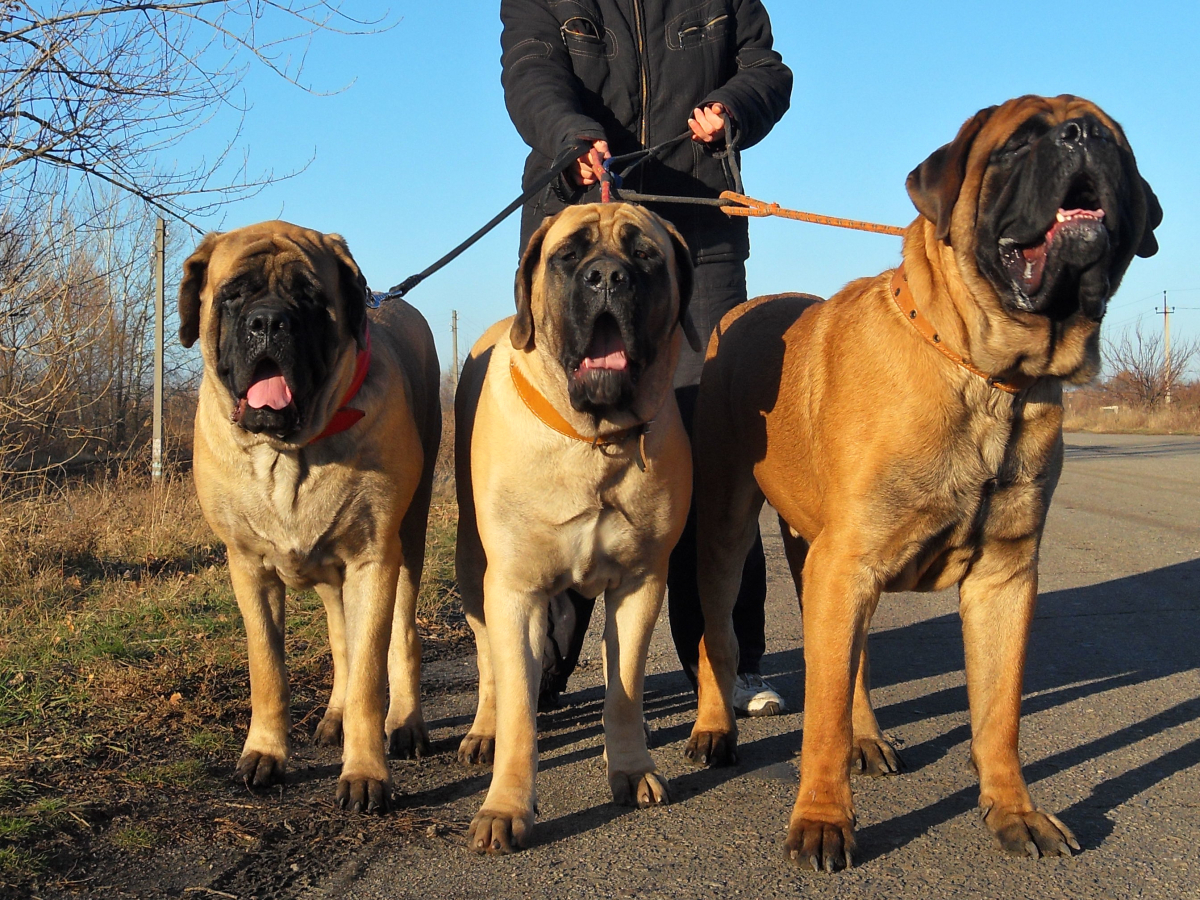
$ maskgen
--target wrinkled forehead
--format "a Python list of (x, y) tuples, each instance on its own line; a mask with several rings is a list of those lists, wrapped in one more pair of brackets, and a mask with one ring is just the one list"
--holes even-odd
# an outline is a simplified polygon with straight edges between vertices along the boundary
[(1044, 130), (1055, 125), (1091, 114), (1111, 130), (1121, 144), (1125, 146), (1124, 136), (1118, 124), (1095, 104), (1088, 100), (1072, 95), (1063, 94), (1056, 97), (1025, 96), (1010, 100), (1000, 106), (984, 128), (982, 145), (990, 147), (998, 147), (1018, 132), (1028, 130)]
[(568, 243), (581, 242), (589, 246), (623, 247), (634, 235), (645, 234), (662, 243), (661, 229), (650, 215), (642, 208), (626, 204), (596, 204), (583, 207), (568, 208), (553, 224), (547, 234), (543, 244), (543, 257), (551, 255)]
[(209, 283), (227, 288), (238, 285), (263, 290), (268, 288), (295, 289), (321, 282), (323, 268), (320, 254), (287, 236), (249, 232), (245, 234), (235, 233), (226, 236), (215, 249), (209, 264)]

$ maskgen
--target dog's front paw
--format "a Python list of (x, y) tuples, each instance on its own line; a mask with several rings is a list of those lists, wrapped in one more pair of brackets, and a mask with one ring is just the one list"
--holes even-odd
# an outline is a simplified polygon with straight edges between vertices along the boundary
[(851, 771), (875, 777), (896, 775), (904, 771), (903, 761), (892, 744), (886, 738), (869, 736), (855, 736), (852, 748)]
[(313, 742), (319, 746), (329, 747), (340, 746), (343, 740), (343, 717), (342, 710), (329, 708), (318, 725), (313, 736)]
[(685, 757), (700, 766), (726, 766), (736, 764), (738, 759), (736, 750), (737, 742), (737, 732), (693, 731), (684, 751)]
[(249, 788), (265, 788), (285, 782), (286, 760), (282, 755), (248, 750), (243, 753), (236, 768), (236, 777)]
[(666, 781), (654, 770), (641, 773), (624, 773), (620, 772), (610, 773), (608, 777), (614, 800), (616, 804), (644, 808), (671, 803)]
[(992, 832), (1000, 848), (1010, 855), (1037, 859), (1041, 856), (1072, 856), (1072, 850), (1079, 851), (1081, 847), (1071, 830), (1055, 816), (1041, 810), (1022, 812), (1013, 812), (991, 807), (982, 811), (984, 821)]
[(415, 721), (411, 720), (394, 728), (388, 728), (388, 752), (393, 758), (402, 759), (420, 759), (431, 754), (431, 746), (424, 720), (417, 716)]
[(376, 814), (381, 815), (389, 811), (392, 801), (392, 792), (390, 784), (384, 780), (369, 777), (343, 774), (338, 782), (336, 801), (340, 808), (355, 813)]
[(803, 868), (809, 868), (813, 871), (830, 873), (851, 867), (856, 846), (852, 822), (846, 819), (832, 822), (823, 821), (805, 816), (793, 816), (785, 844), (785, 853), (788, 858)]
[(493, 762), (495, 747), (495, 735), (487, 735), (468, 733), (461, 742), (458, 752), (458, 761), (465, 765), (489, 765)]
[(500, 811), (491, 810), (485, 807), (473, 819), (468, 829), (468, 845), (474, 852), (495, 855), (508, 854), (528, 846), (533, 827), (534, 814), (512, 814)]

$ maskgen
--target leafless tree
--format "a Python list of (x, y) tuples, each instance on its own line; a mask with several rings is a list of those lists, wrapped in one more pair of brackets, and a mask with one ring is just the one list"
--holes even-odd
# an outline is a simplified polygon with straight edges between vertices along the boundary
[(1197, 358), (1200, 348), (1195, 340), (1174, 340), (1171, 345), (1170, 362), (1168, 366), (1163, 338), (1157, 331), (1144, 332), (1139, 323), (1105, 340), (1104, 349), (1106, 369), (1113, 374), (1104, 384), (1105, 390), (1115, 398), (1129, 405), (1151, 410), (1159, 408), (1182, 383), (1185, 374)]
[(188, 220), (224, 202), (252, 193), (274, 177), (271, 173), (251, 174), (237, 152), (238, 125), (220, 154), (177, 169), (160, 162), (189, 135), (222, 112), (245, 113), (236, 89), (252, 64), (261, 64), (303, 88), (305, 58), (312, 38), (319, 32), (370, 33), (388, 25), (380, 20), (358, 20), (343, 11), (341, 0), (0, 0), (0, 191), (10, 195), (16, 188), (36, 189), (42, 167), (58, 167), (129, 192), (173, 217)]
[[(381, 19), (357, 19), (343, 11), (340, 0), (0, 0), (0, 478), (90, 456), (118, 457), (146, 441), (152, 313), (148, 252), (154, 211), (190, 224), (224, 203), (247, 196), (279, 176), (271, 172), (252, 174), (237, 147), (247, 106), (237, 89), (252, 66), (264, 66), (305, 91), (304, 62), (312, 40), (320, 31), (367, 35), (391, 26)], [(185, 149), (188, 136), (202, 128), (225, 135), (221, 152), (190, 164), (164, 163)], [(176, 388), (188, 385), (189, 357), (169, 377)], [(179, 245), (182, 229), (172, 230)]]

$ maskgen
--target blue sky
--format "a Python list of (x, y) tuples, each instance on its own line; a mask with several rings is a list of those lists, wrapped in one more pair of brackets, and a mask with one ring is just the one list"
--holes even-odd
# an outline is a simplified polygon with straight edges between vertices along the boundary
[[(904, 225), (916, 215), (904, 189), (904, 177), (978, 109), (1023, 93), (1075, 93), (1094, 100), (1122, 123), (1165, 211), (1156, 258), (1134, 261), (1105, 323), (1112, 333), (1137, 320), (1159, 329), (1163, 289), (1177, 310), (1172, 336), (1200, 335), (1200, 165), (1200, 2), (1041, 1), (987, 4), (938, 0), (916, 3), (767, 0), (779, 50), (796, 75), (791, 110), (770, 136), (743, 159), (747, 191), (754, 196), (811, 212)], [(306, 78), (319, 90), (347, 89), (327, 97), (308, 94), (264, 71), (252, 71), (243, 86), (251, 108), (243, 133), (252, 169), (286, 172), (313, 160), (303, 173), (228, 207), (209, 227), (229, 228), (277, 217), (346, 236), (373, 289), (384, 289), (433, 262), (517, 195), (525, 147), (506, 116), (500, 85), (498, 3), (469, 0), (375, 3), (349, 0), (345, 6), (399, 18), (394, 28), (374, 36), (318, 36), (309, 52)], [(750, 294), (799, 289), (827, 296), (854, 277), (878, 272), (897, 263), (900, 239), (777, 220), (753, 220)], [(492, 322), (510, 314), (517, 253), (516, 215), (474, 248), (408, 295), (431, 322), (444, 368), (450, 362), (450, 310), (459, 310), (461, 352)], [(219, 117), (181, 152), (212, 151), (229, 138)]]

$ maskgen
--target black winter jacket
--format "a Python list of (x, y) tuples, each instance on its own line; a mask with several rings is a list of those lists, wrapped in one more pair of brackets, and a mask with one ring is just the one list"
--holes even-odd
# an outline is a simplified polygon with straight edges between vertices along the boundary
[[(760, 141), (788, 109), (793, 75), (773, 48), (769, 18), (760, 0), (502, 0), (502, 79), (508, 111), (521, 136), (532, 149), (523, 174), (526, 187), (549, 166), (558, 153), (578, 137), (607, 141), (614, 156), (658, 144), (682, 133), (695, 107), (720, 102), (733, 120), (734, 146), (742, 150)], [(724, 147), (702, 145), (689, 139), (636, 169), (626, 187), (645, 193), (714, 197), (733, 187), (723, 162), (713, 154)], [(710, 208), (675, 204), (655, 208), (679, 228), (697, 262), (743, 260), (749, 255), (747, 222)], [(584, 193), (566, 178), (526, 204), (522, 216), (521, 248), (543, 219), (571, 203), (599, 200), (598, 187)]]

